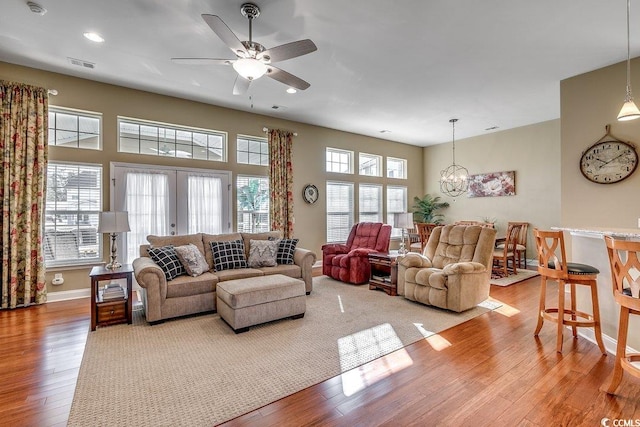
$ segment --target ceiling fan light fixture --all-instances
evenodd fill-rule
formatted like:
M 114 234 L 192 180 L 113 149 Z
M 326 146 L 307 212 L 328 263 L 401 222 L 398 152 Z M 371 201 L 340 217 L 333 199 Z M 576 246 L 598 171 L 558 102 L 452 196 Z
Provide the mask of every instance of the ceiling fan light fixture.
M 287 93 L 292 94 L 298 93 L 297 92 L 297 90 L 295 88 L 291 87 L 289 87 L 286 91 Z
M 267 66 L 260 61 L 252 58 L 240 58 L 233 63 L 233 67 L 239 75 L 243 77 L 248 80 L 254 80 L 259 78 L 264 75 L 267 71 Z

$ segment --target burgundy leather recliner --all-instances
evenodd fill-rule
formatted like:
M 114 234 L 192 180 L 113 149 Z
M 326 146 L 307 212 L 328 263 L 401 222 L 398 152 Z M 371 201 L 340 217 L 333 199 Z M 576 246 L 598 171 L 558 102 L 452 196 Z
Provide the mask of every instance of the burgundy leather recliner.
M 370 266 L 368 258 L 368 253 L 379 252 L 388 253 L 392 228 L 390 225 L 380 223 L 362 222 L 354 225 L 345 244 L 326 244 L 322 246 L 323 258 L 323 274 L 337 280 L 353 284 L 362 284 L 368 282 L 370 277 Z

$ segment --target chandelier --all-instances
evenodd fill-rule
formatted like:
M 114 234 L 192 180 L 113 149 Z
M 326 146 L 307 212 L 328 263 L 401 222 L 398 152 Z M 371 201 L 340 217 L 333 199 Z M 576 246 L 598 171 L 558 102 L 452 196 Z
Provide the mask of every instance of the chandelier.
M 468 188 L 468 170 L 464 167 L 455 163 L 455 124 L 459 119 L 450 119 L 449 122 L 452 123 L 453 132 L 452 143 L 452 148 L 453 160 L 451 165 L 441 171 L 440 186 L 440 192 L 454 198 L 464 194 Z

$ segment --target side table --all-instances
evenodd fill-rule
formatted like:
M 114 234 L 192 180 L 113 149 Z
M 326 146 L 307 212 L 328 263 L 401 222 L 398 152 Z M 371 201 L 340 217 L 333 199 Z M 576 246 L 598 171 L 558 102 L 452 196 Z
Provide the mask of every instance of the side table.
M 389 295 L 393 296 L 397 296 L 397 260 L 399 255 L 396 250 L 389 253 L 372 253 L 368 255 L 370 266 L 370 274 L 369 289 L 381 289 Z
M 90 273 L 91 283 L 91 331 L 95 331 L 97 326 L 104 326 L 121 323 L 132 324 L 132 298 L 133 276 L 133 269 L 131 265 L 123 265 L 122 267 L 113 270 L 107 269 L 103 266 L 99 266 L 93 267 Z M 113 280 L 126 279 L 126 283 L 125 298 L 111 301 L 103 301 L 100 289 L 100 282 L 113 281 Z

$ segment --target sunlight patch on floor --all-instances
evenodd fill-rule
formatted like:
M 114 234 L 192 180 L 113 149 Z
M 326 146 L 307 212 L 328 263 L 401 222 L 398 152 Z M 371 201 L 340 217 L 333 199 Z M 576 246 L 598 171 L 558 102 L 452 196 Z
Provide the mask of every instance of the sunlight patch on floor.
M 502 303 L 502 305 L 493 311 L 499 314 L 503 315 L 507 317 L 512 317 L 520 313 L 520 312 L 521 311 L 516 308 L 505 303 Z
M 413 361 L 403 348 L 403 344 L 390 324 L 386 323 L 353 334 L 339 339 L 338 345 L 342 375 L 343 392 L 346 396 L 350 396 L 382 379 L 411 365 Z M 383 357 L 380 356 L 391 353 Z
M 346 312 L 344 310 L 344 308 L 341 297 L 339 294 L 338 296 L 337 296 L 340 309 L 340 312 L 342 313 Z

